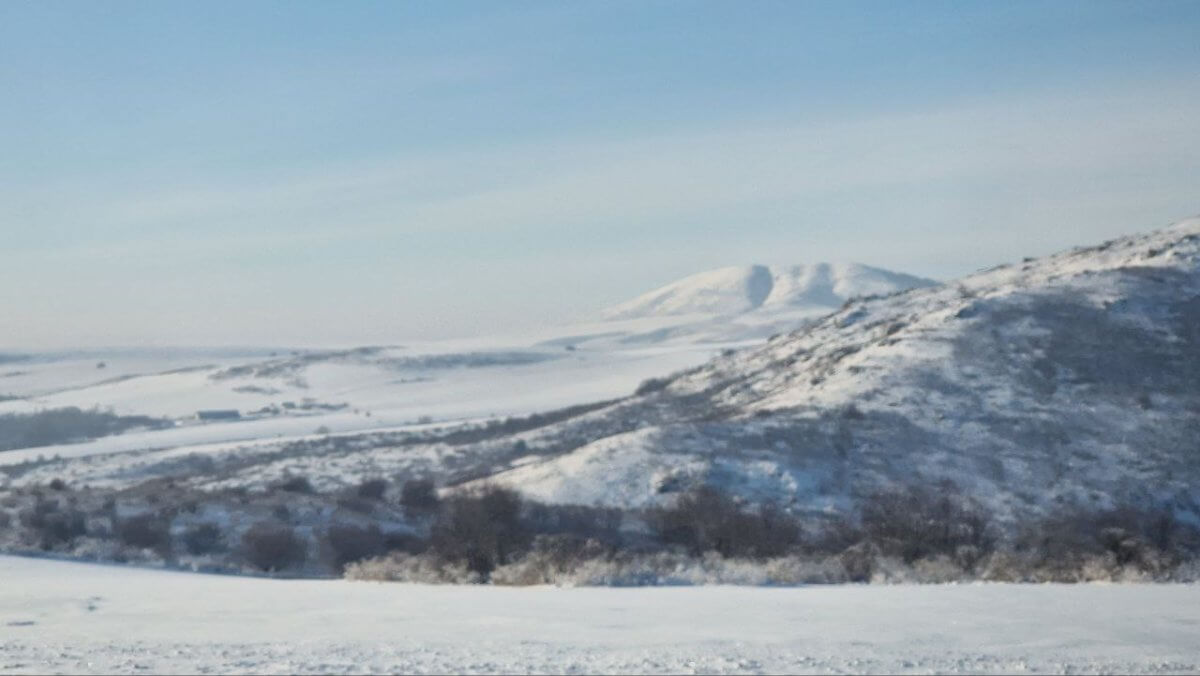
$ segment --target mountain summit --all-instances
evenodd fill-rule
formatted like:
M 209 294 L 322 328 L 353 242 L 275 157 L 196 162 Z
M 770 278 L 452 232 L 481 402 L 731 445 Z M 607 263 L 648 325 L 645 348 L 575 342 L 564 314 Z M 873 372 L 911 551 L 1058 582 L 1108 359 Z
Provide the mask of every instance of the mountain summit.
M 854 263 L 819 263 L 808 265 L 780 266 L 755 265 L 726 267 L 691 275 L 603 311 L 603 317 L 609 321 L 698 314 L 730 316 L 756 311 L 783 311 L 808 310 L 821 314 L 837 309 L 848 299 L 861 296 L 884 295 L 913 288 L 935 286 L 936 281 Z

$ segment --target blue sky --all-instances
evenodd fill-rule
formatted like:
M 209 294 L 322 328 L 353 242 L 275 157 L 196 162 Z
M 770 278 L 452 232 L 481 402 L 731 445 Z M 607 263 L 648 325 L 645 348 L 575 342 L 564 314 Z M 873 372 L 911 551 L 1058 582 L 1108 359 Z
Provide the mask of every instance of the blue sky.
M 1200 2 L 544 2 L 6 2 L 0 3 L 0 270 L 0 347 L 166 344 L 344 344 L 477 334 L 591 317 L 598 308 L 692 272 L 728 264 L 851 260 L 945 279 L 1000 262 L 1159 226 L 1200 212 Z

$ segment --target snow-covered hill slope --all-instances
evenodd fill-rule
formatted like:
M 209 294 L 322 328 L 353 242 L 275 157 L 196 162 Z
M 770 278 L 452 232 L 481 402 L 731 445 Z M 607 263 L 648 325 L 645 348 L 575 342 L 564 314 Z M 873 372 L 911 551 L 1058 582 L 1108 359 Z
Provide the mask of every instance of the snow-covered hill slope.
M 948 479 L 1007 518 L 1066 504 L 1101 507 L 1127 501 L 1172 505 L 1186 518 L 1200 519 L 1200 218 L 1167 229 L 993 269 L 951 284 L 856 301 L 801 330 L 679 374 L 652 391 L 543 431 L 526 443 L 535 459 L 490 478 L 547 501 L 632 505 L 654 503 L 689 485 L 718 484 L 752 499 L 775 499 L 815 513 L 852 508 L 860 496 L 897 483 L 935 484 Z
M 319 428 L 337 432 L 389 429 L 428 420 L 443 421 L 522 414 L 624 396 L 645 379 L 699 364 L 725 349 L 759 343 L 775 331 L 794 328 L 839 306 L 845 297 L 903 288 L 926 281 L 862 266 L 816 266 L 762 271 L 766 276 L 762 296 L 735 318 L 722 314 L 735 305 L 700 302 L 701 296 L 719 294 L 723 270 L 713 279 L 681 286 L 677 300 L 692 299 L 688 314 L 647 315 L 546 329 L 524 335 L 326 350 L 254 349 L 140 349 L 9 355 L 0 366 L 0 415 L 65 407 L 100 408 L 119 414 L 169 418 L 176 427 L 108 438 L 82 445 L 36 449 L 0 457 L 0 465 L 42 455 L 74 455 L 306 435 Z M 195 418 L 201 410 L 238 410 L 242 420 L 198 425 Z
M 440 422 L 525 414 L 624 396 L 643 380 L 704 362 L 716 353 L 716 347 L 680 345 L 670 350 L 631 347 L 611 350 L 565 349 L 561 346 L 523 347 L 501 343 L 446 343 L 424 345 L 235 355 L 176 352 L 169 356 L 137 353 L 104 353 L 82 356 L 34 355 L 0 374 L 0 416 L 67 407 L 98 408 L 120 414 L 168 418 L 175 426 L 127 433 L 89 441 L 0 452 L 0 466 L 39 457 L 68 457 L 214 443 L 311 436 L 318 428 L 329 432 L 360 432 Z M 202 410 L 237 410 L 240 417 L 233 420 L 197 421 Z
M 855 300 L 795 331 L 644 384 L 631 397 L 542 415 L 374 431 L 344 427 L 322 434 L 207 445 L 198 438 L 159 452 L 110 447 L 43 461 L 23 450 L 0 454 L 0 484 L 40 485 L 59 477 L 73 484 L 122 489 L 165 477 L 190 490 L 269 486 L 292 474 L 307 476 L 318 490 L 332 490 L 375 477 L 431 477 L 451 491 L 485 481 L 507 485 L 546 502 L 639 507 L 663 502 L 697 484 L 715 484 L 750 501 L 775 501 L 811 517 L 854 511 L 866 495 L 903 484 L 935 486 L 947 480 L 1011 521 L 1072 507 L 1103 509 L 1123 502 L 1173 507 L 1182 519 L 1200 521 L 1200 241 L 1200 218 L 1164 230 L 993 269 L 944 285 Z M 556 401 L 555 379 L 570 372 L 552 364 L 574 363 L 618 375 L 619 364 L 585 346 L 571 349 L 541 347 L 562 358 L 524 366 L 460 368 L 444 375 L 448 408 L 454 403 L 454 377 L 492 381 L 492 402 L 545 385 L 527 404 Z M 236 372 L 234 378 L 260 377 L 287 385 L 290 357 L 256 375 Z M 673 347 L 660 345 L 637 352 L 644 355 L 679 355 Z M 331 361 L 311 365 L 310 385 Z M 338 368 L 357 368 L 355 357 L 337 358 Z M 376 352 L 364 360 L 401 358 Z

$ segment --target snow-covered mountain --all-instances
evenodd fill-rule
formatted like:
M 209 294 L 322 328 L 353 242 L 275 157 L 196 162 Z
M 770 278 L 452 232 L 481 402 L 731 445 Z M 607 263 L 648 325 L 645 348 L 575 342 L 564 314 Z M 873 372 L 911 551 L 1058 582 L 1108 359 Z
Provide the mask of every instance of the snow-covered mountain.
M 581 328 L 576 337 L 578 344 L 607 349 L 625 346 L 639 346 L 726 344 L 746 344 L 762 340 L 776 333 L 793 330 L 840 307 L 851 298 L 886 295 L 910 289 L 938 285 L 937 281 L 852 263 L 818 263 L 809 265 L 777 266 L 756 265 L 725 267 L 689 276 L 602 311 L 603 321 Z
M 529 416 L 334 434 L 129 452 L 59 448 L 1 478 L 15 485 L 41 485 L 54 479 L 118 490 L 165 478 L 189 489 L 260 488 L 300 474 L 323 492 L 375 477 L 432 477 L 449 492 L 484 481 L 507 485 L 543 502 L 638 507 L 660 503 L 696 485 L 715 484 L 751 502 L 771 500 L 813 517 L 854 511 L 863 497 L 902 484 L 934 486 L 948 480 L 1010 522 L 1071 507 L 1102 508 L 1125 502 L 1172 507 L 1183 520 L 1200 520 L 1200 218 L 1163 230 L 992 269 L 943 285 L 855 299 L 789 333 L 665 377 L 648 380 L 629 397 Z M 498 400 L 551 385 L 555 371 L 532 381 L 514 366 L 513 377 L 499 384 Z M 557 349 L 565 364 L 591 353 Z M 601 360 L 592 365 L 601 372 L 613 371 L 613 363 Z M 496 373 L 480 373 L 481 382 L 495 380 Z
M 642 388 L 640 395 L 522 438 L 530 455 L 510 470 L 488 477 L 546 501 L 632 505 L 651 504 L 687 486 L 716 483 L 751 500 L 772 499 L 815 514 L 852 509 L 858 497 L 901 482 L 934 485 L 947 479 L 1009 519 L 1063 505 L 1102 507 L 1126 501 L 1172 506 L 1189 520 L 1200 518 L 1200 218 L 1148 235 L 1128 237 L 1014 265 L 1004 265 L 948 285 L 853 302 L 808 327 Z
M 936 281 L 853 263 L 819 263 L 784 267 L 758 265 L 725 267 L 689 276 L 604 311 L 603 316 L 610 320 L 700 314 L 728 316 L 757 311 L 763 312 L 808 309 L 821 313 L 835 310 L 852 297 L 884 295 L 913 288 L 937 285 Z

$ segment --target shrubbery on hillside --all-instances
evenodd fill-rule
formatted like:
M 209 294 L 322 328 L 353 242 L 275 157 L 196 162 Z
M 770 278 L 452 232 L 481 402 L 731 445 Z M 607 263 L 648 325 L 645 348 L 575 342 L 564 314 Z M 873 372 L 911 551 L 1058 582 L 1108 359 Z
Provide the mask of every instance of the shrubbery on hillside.
M 342 574 L 354 579 L 511 584 L 795 584 L 857 582 L 1195 580 L 1200 577 L 1200 530 L 1167 511 L 1126 507 L 1105 511 L 1071 509 L 1005 529 L 993 524 L 984 510 L 949 485 L 893 491 L 863 498 L 861 513 L 853 520 L 827 519 L 818 526 L 771 506 L 749 506 L 708 486 L 683 493 L 665 507 L 639 511 L 536 503 L 505 487 L 485 487 L 440 498 L 431 482 L 409 483 L 393 503 L 369 486 L 357 509 L 343 509 L 346 492 L 297 492 L 289 485 L 262 492 L 192 493 L 167 506 L 159 494 L 107 494 L 57 481 L 48 486 L 17 489 L 0 502 L 0 543 L 10 550 L 40 550 L 107 560 L 162 561 L 217 570 L 313 575 Z
M 268 522 L 261 522 L 250 527 L 241 538 L 242 554 L 247 562 L 258 569 L 269 572 L 277 572 L 303 563 L 307 555 L 306 543 L 296 534 L 292 528 L 284 524 Z

